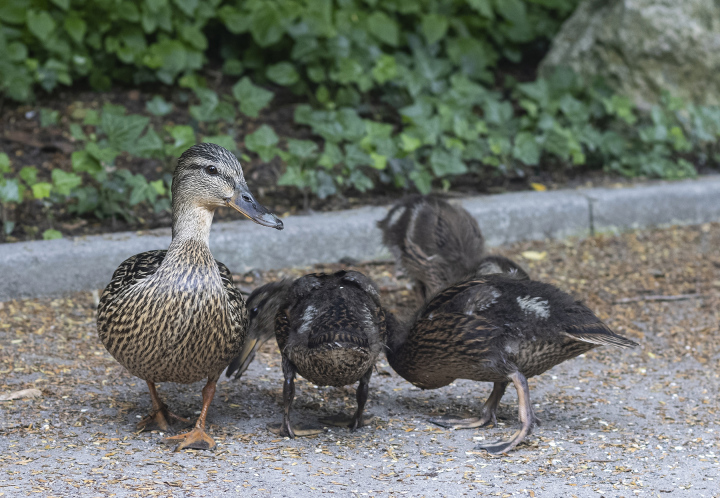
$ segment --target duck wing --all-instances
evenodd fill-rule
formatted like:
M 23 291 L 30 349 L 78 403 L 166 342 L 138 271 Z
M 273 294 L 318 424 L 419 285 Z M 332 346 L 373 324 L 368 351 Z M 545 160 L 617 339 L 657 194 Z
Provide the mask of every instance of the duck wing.
M 166 250 L 154 250 L 137 254 L 123 261 L 115 271 L 110 282 L 104 291 L 100 300 L 99 308 L 101 309 L 115 298 L 114 297 L 122 293 L 136 284 L 154 274 L 162 263 L 167 252 Z

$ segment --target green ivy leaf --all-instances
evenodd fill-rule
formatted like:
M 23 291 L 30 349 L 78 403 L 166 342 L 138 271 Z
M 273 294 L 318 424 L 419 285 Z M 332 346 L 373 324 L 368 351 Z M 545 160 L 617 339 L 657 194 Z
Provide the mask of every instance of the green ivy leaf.
M 78 187 L 82 182 L 82 178 L 78 175 L 74 173 L 65 171 L 58 169 L 53 169 L 51 175 L 54 189 L 59 194 L 63 196 L 68 196 L 74 188 Z
M 275 146 L 279 142 L 279 138 L 271 127 L 265 124 L 263 124 L 254 132 L 245 137 L 245 145 L 249 150 L 257 153 L 263 161 L 269 161 L 276 155 L 277 151 Z
M 383 84 L 388 81 L 395 79 L 398 75 L 398 67 L 394 56 L 386 54 L 382 54 L 376 62 L 372 70 L 373 77 L 378 83 Z
M 258 6 L 251 15 L 250 30 L 254 40 L 262 47 L 266 47 L 276 43 L 281 39 L 284 32 L 283 22 L 278 8 L 274 3 L 268 2 L 260 2 Z
M 367 26 L 370 33 L 380 41 L 397 48 L 399 42 L 399 27 L 397 22 L 381 11 L 376 11 L 367 18 Z
M 421 26 L 421 30 L 428 44 L 430 45 L 435 43 L 443 38 L 447 32 L 449 24 L 447 17 L 437 14 L 429 14 L 422 17 Z
M 61 232 L 57 230 L 53 229 L 45 229 L 42 234 L 43 240 L 54 240 L 63 238 L 63 236 Z
M 272 81 L 283 86 L 289 86 L 299 82 L 299 75 L 292 63 L 286 62 L 282 62 L 269 66 L 266 70 L 266 76 Z
M 451 175 L 457 175 L 467 173 L 467 167 L 458 154 L 435 148 L 431 154 L 430 159 L 430 165 L 435 176 L 440 178 Z
M 55 29 L 55 22 L 47 11 L 42 11 L 38 12 L 34 10 L 29 10 L 27 13 L 27 21 L 28 29 L 39 39 L 44 42 Z
M 249 29 L 253 19 L 248 15 L 229 5 L 225 5 L 218 10 L 218 15 L 230 32 L 237 35 L 245 32 Z
M 235 98 L 240 103 L 240 111 L 248 117 L 258 117 L 260 111 L 267 106 L 274 97 L 273 93 L 260 87 L 254 85 L 248 77 L 244 77 L 232 87 L 232 91 Z
M 149 183 L 150 185 L 155 191 L 158 195 L 162 196 L 166 195 L 167 191 L 165 184 L 163 180 L 156 180 Z
M 65 30 L 68 34 L 76 43 L 81 44 L 85 36 L 87 30 L 87 26 L 85 21 L 81 18 L 75 14 L 70 13 L 65 19 L 63 24 Z
M 371 166 L 376 169 L 381 170 L 386 169 L 387 165 L 387 157 L 383 155 L 375 153 L 376 152 L 371 152 L 370 155 L 372 162 Z
M 236 142 L 234 138 L 228 135 L 216 135 L 214 136 L 207 136 L 203 137 L 202 142 L 205 143 L 212 143 L 220 146 L 230 151 L 237 151 L 237 146 Z
M 6 173 L 10 171 L 10 161 L 9 156 L 5 153 L 4 152 L 0 152 L 0 173 Z
M 18 175 L 26 184 L 31 186 L 37 182 L 37 169 L 32 166 L 24 166 L 20 171 Z
M 176 5 L 189 17 L 193 16 L 198 5 L 198 0 L 173 0 Z
M 318 146 L 314 141 L 306 140 L 288 139 L 287 143 L 288 145 L 288 152 L 294 156 L 303 159 L 307 159 L 311 157 L 318 151 Z
M 72 167 L 74 172 L 86 172 L 95 175 L 103 169 L 99 161 L 85 150 L 78 151 L 74 151 L 71 156 Z
M 130 148 L 129 152 L 140 157 L 155 158 L 162 158 L 164 147 L 164 143 L 160 137 L 152 127 L 149 127 L 147 132 Z
M 537 165 L 540 159 L 541 149 L 535 138 L 531 133 L 525 132 L 519 132 L 515 138 L 515 142 L 512 153 L 514 158 L 527 165 Z
M 173 104 L 168 102 L 162 97 L 156 94 L 151 100 L 147 101 L 145 107 L 148 112 L 156 116 L 164 116 L 172 112 L 173 108 Z
M 422 145 L 422 141 L 415 137 L 402 133 L 400 136 L 401 143 L 400 145 L 403 151 L 410 153 L 418 149 Z
M 19 203 L 22 199 L 20 185 L 17 179 L 4 179 L 0 178 L 0 203 L 5 203 L 12 202 Z
M 35 199 L 41 199 L 49 197 L 52 189 L 52 184 L 45 182 L 39 182 L 31 185 L 32 192 Z
M 131 149 L 149 122 L 149 118 L 141 115 L 131 115 L 123 116 L 108 112 L 103 112 L 101 118 L 101 127 L 108 137 L 108 141 L 112 147 L 119 151 L 127 151 Z

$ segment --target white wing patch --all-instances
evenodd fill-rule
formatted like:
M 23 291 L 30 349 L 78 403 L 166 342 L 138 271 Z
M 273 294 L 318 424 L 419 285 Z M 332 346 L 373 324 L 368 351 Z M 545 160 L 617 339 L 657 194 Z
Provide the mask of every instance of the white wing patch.
M 305 310 L 302 317 L 302 323 L 298 330 L 298 334 L 302 334 L 308 331 L 313 321 L 317 315 L 317 309 L 313 306 L 308 306 Z
M 388 222 L 388 227 L 391 227 L 397 223 L 404 214 L 406 212 L 407 208 L 403 206 L 397 209 L 392 213 L 390 218 Z
M 533 313 L 539 317 L 545 319 L 549 318 L 550 314 L 550 309 L 548 301 L 538 297 L 532 297 L 528 295 L 524 297 L 517 297 L 517 301 L 519 306 L 526 314 Z

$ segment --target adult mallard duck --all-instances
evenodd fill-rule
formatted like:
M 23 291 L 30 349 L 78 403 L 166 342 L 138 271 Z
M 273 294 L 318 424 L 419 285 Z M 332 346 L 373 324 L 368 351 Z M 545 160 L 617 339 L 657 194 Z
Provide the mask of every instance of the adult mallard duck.
M 412 282 L 421 301 L 466 276 L 478 266 L 484 255 L 484 240 L 477 222 L 467 211 L 460 207 L 455 207 L 439 197 L 423 195 L 413 195 L 403 199 L 392 207 L 385 218 L 377 223 L 382 232 L 383 243 L 390 249 L 399 267 L 403 268 Z
M 248 298 L 246 304 L 248 310 L 249 322 L 246 338 L 242 351 L 230 364 L 226 371 L 227 378 L 233 376 L 236 380 L 240 378 L 254 358 L 256 351 L 267 341 L 275 338 L 275 317 L 281 305 L 284 301 L 288 290 L 293 283 L 293 279 L 284 279 L 279 281 L 269 283 L 255 289 Z
M 540 374 L 560 363 L 584 353 L 601 344 L 623 348 L 637 346 L 635 342 L 614 333 L 584 305 L 550 284 L 495 273 L 473 278 L 451 286 L 430 299 L 408 325 L 394 319 L 389 320 L 387 357 L 392 368 L 405 379 L 424 390 L 444 387 L 459 378 L 494 383 L 492 393 L 481 409 L 480 417 L 465 419 L 447 417 L 430 420 L 436 424 L 452 428 L 473 428 L 496 423 L 496 410 L 509 382 L 513 382 L 519 398 L 519 418 L 523 426 L 508 440 L 478 446 L 491 453 L 504 453 L 519 444 L 531 431 L 537 420 L 532 410 L 527 379 Z
M 310 274 L 297 279 L 290 288 L 276 316 L 275 333 L 282 356 L 282 365 L 284 377 L 283 394 L 284 411 L 283 422 L 277 433 L 284 436 L 291 437 L 318 432 L 299 430 L 291 425 L 290 412 L 295 393 L 294 379 L 297 373 L 316 385 L 341 387 L 360 381 L 356 392 L 357 410 L 351 418 L 324 419 L 329 423 L 355 429 L 363 425 L 363 411 L 368 397 L 369 383 L 375 362 L 385 344 L 386 336 L 385 314 L 380 304 L 379 294 L 372 281 L 361 273 L 354 271 L 340 271 L 333 274 Z
M 227 267 L 213 258 L 208 245 L 210 228 L 215 210 L 226 205 L 264 226 L 282 229 L 283 223 L 256 201 L 246 185 L 241 166 L 235 156 L 223 148 L 212 144 L 200 144 L 190 148 L 179 158 L 172 182 L 172 241 L 168 249 L 144 252 L 129 258 L 119 266 L 100 299 L 97 322 L 100 339 L 113 357 L 133 374 L 147 382 L 152 401 L 153 411 L 137 425 L 141 430 L 155 426 L 166 432 L 171 418 L 184 420 L 170 412 L 158 395 L 155 384 L 159 382 L 191 383 L 208 379 L 202 391 L 203 401 L 202 410 L 191 432 L 167 438 L 179 442 L 175 451 L 185 448 L 212 449 L 216 444 L 204 431 L 207 412 L 214 395 L 216 382 L 225 367 L 242 350 L 248 321 L 244 300 L 233 284 L 231 274 Z

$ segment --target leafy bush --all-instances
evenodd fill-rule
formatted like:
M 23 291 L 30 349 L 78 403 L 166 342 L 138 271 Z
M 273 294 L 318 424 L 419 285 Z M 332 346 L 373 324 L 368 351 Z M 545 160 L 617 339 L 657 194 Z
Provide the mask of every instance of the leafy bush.
M 30 100 L 34 83 L 47 90 L 85 78 L 99 90 L 117 82 L 134 84 L 152 81 L 189 87 L 194 94 L 187 111 L 195 122 L 226 123 L 228 127 L 202 139 L 235 149 L 234 125 L 241 119 L 257 119 L 278 92 L 295 95 L 294 123 L 311 139 L 301 140 L 280 136 L 266 123 L 244 138 L 245 149 L 265 162 L 277 157 L 287 166 L 278 183 L 326 198 L 353 189 L 364 192 L 380 184 L 428 192 L 433 186 L 446 188 L 457 178 L 522 175 L 535 169 L 593 167 L 628 176 L 679 178 L 695 175 L 694 163 L 718 163 L 720 109 L 682 104 L 668 95 L 648 114 L 597 82 L 581 82 L 571 71 L 560 69 L 549 77 L 522 83 L 497 71 L 499 64 L 532 64 L 579 0 L 214 0 L 206 2 L 195 0 L 11 0 L 0 5 L 0 90 L 14 100 Z M 84 147 L 72 154 L 72 172 L 54 171 L 52 181 L 35 183 L 31 172 L 12 172 L 0 161 L 0 202 L 7 204 L 29 198 L 68 201 L 76 214 L 132 217 L 134 205 L 145 204 L 161 211 L 169 206 L 166 180 L 152 181 L 114 167 L 119 154 L 170 160 L 196 141 L 197 129 L 186 125 L 154 129 L 147 116 L 127 115 L 122 109 L 107 107 L 100 113 L 88 112 L 82 123 L 74 122 L 69 130 Z M 208 87 L 203 71 L 209 60 L 222 62 L 223 73 L 233 84 L 231 94 L 220 94 Z M 171 112 L 173 106 L 157 96 L 146 104 L 147 113 L 161 117 Z M 58 115 L 40 113 L 44 125 L 58 121 Z

